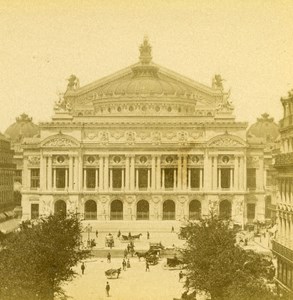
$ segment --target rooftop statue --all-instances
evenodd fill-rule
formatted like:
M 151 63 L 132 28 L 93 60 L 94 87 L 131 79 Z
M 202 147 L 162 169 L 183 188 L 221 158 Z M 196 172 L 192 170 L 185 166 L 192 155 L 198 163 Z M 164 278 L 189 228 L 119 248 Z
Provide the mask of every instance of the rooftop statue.
M 65 112 L 70 112 L 72 108 L 70 103 L 66 100 L 64 99 L 63 94 L 60 93 L 59 96 L 59 100 L 55 102 L 54 110 L 56 111 Z
M 221 75 L 217 74 L 216 74 L 213 79 L 212 82 L 212 88 L 217 89 L 221 89 L 221 90 L 225 89 L 223 87 L 223 83 L 221 83 L 225 80 L 223 79 L 222 79 Z
M 79 88 L 80 87 L 79 80 L 76 76 L 72 74 L 69 78 L 68 81 L 67 90 L 74 90 Z
M 148 64 L 150 63 L 152 59 L 151 52 L 151 47 L 148 40 L 147 35 L 146 37 L 145 35 L 144 40 L 139 49 L 140 53 L 140 57 L 139 58 L 141 63 L 144 64 Z

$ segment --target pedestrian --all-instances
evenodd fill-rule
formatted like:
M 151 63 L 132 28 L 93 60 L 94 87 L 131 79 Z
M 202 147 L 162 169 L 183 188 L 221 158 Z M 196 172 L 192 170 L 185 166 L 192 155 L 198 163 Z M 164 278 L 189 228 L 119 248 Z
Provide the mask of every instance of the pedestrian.
M 121 235 L 121 233 L 119 229 L 117 236 L 119 238 Z
M 132 267 L 130 265 L 130 261 L 128 257 L 127 262 L 127 268 L 128 268 Z
M 150 271 L 149 266 L 149 264 L 147 260 L 146 263 L 146 272 L 149 271 Z
M 96 238 L 98 238 L 98 230 L 96 230 Z
M 107 256 L 107 262 L 110 263 L 111 263 L 111 256 L 110 251 Z
M 129 232 L 128 237 L 131 238 L 131 232 Z
M 129 243 L 127 246 L 127 248 L 128 254 L 130 251 L 130 247 L 131 247 Z
M 82 274 L 83 276 L 85 269 L 85 265 L 83 261 L 81 267 Z
M 172 233 L 174 233 L 174 227 L 172 225 L 171 232 Z
M 151 238 L 150 237 L 150 234 L 147 230 L 147 239 Z
M 181 270 L 179 273 L 179 283 L 183 277 L 183 272 Z
M 110 294 L 109 295 L 110 290 L 110 286 L 108 282 L 107 281 L 106 288 L 106 293 L 108 298 Z
M 124 258 L 126 259 L 129 251 L 126 249 L 124 251 Z
M 126 271 L 126 263 L 125 259 L 123 259 L 122 266 L 124 271 Z

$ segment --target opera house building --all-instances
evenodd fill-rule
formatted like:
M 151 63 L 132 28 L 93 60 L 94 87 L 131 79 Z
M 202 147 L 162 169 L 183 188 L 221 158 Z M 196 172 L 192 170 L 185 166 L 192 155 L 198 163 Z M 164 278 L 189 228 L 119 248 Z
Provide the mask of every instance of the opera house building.
M 260 138 L 247 132 L 248 123 L 236 121 L 229 93 L 224 91 L 221 75 L 215 75 L 210 86 L 201 84 L 152 62 L 151 46 L 146 38 L 139 49 L 140 53 L 139 62 L 108 76 L 81 87 L 78 79 L 74 74 L 69 77 L 67 89 L 63 96 L 55 105 L 52 121 L 39 123 L 39 134 L 25 138 L 22 143 L 22 196 L 23 218 L 28 219 L 60 211 L 70 211 L 78 213 L 86 220 L 173 220 L 195 219 L 208 214 L 211 210 L 223 217 L 231 217 L 234 223 L 241 225 L 254 220 L 264 220 L 266 211 L 265 190 L 267 174 L 266 151 L 267 144 Z M 266 114 L 260 122 L 269 122 L 273 127 L 277 126 Z

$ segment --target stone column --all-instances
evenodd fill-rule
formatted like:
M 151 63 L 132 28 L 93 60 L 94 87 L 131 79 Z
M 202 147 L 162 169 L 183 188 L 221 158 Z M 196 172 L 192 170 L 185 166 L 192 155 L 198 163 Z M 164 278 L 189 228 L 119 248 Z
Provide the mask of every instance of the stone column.
M 133 191 L 134 191 L 135 187 L 135 156 L 131 156 L 130 167 L 130 190 Z
M 96 168 L 95 171 L 95 189 L 98 190 L 99 186 L 99 179 L 98 174 L 99 176 L 98 168 Z
M 79 175 L 78 174 L 79 181 L 78 179 L 79 185 L 79 190 L 82 191 L 83 189 L 83 158 L 81 154 L 80 154 L 78 158 L 78 162 L 79 168 L 78 166 L 79 170 L 78 173 Z
M 139 188 L 139 173 L 137 168 L 135 171 L 136 176 L 135 174 L 135 189 L 138 190 Z
M 243 181 L 244 190 L 246 191 L 247 187 L 247 164 L 246 155 L 244 155 L 243 160 L 243 172 L 244 176 Z
M 85 168 L 83 171 L 84 176 L 83 177 L 83 187 L 85 191 L 87 188 L 87 183 L 86 185 L 87 181 L 87 171 Z
M 46 190 L 47 178 L 47 157 L 45 156 L 41 153 L 40 162 L 40 189 L 42 190 Z
M 130 170 L 130 158 L 128 154 L 126 155 L 125 168 L 125 190 L 127 191 L 129 190 L 129 186 Z
M 53 190 L 52 189 L 52 155 L 49 155 L 48 158 L 48 184 L 47 186 L 49 191 Z
M 99 158 L 99 189 L 101 192 L 104 188 L 104 157 L 100 155 Z
M 113 169 L 111 168 L 109 169 L 110 175 L 110 176 L 109 182 L 110 180 L 109 184 L 109 188 L 111 192 L 113 188 Z
M 56 168 L 53 168 L 53 189 L 56 189 Z
M 151 189 L 154 191 L 156 188 L 156 159 L 155 155 L 152 155 L 151 176 Z
M 104 188 L 107 192 L 109 188 L 109 155 L 106 155 L 105 158 L 104 174 Z
M 122 185 L 121 183 L 122 187 L 121 187 L 124 191 L 125 187 L 125 174 L 124 176 L 125 172 L 125 169 L 122 169 L 121 173 L 122 175 Z
M 149 167 L 147 171 L 148 172 L 147 185 L 148 191 L 150 189 L 151 185 L 151 170 Z
M 200 171 L 199 187 L 200 190 L 202 190 L 203 185 L 202 187 L 203 179 L 203 170 L 201 167 L 199 171 Z
M 68 185 L 70 192 L 73 188 L 73 158 L 70 154 L 69 159 L 69 183 L 68 181 L 69 185 Z
M 240 158 L 240 165 L 239 180 L 239 189 L 242 190 L 244 189 L 244 183 L 243 185 L 244 181 L 244 171 L 246 172 L 246 170 L 244 170 L 244 157 L 242 155 Z
M 68 172 L 69 174 L 67 167 L 65 170 L 65 189 L 69 188 L 68 187 L 68 176 L 69 178 L 68 174 L 69 176 Z
M 210 190 L 211 188 L 211 159 L 208 155 L 206 150 L 206 152 L 204 156 L 204 190 Z
M 76 191 L 78 191 L 78 179 L 79 165 L 78 158 L 76 155 L 74 158 L 74 176 L 73 189 Z
M 221 184 L 221 180 L 222 170 L 223 169 L 219 168 L 217 174 L 218 172 L 218 189 L 221 190 L 222 189 Z
M 30 185 L 28 178 L 29 179 L 28 159 L 28 157 L 26 156 L 24 156 L 23 161 L 23 168 L 22 181 L 24 190 L 29 189 Z
M 217 190 L 218 185 L 217 178 L 217 156 L 215 155 L 213 155 L 213 174 L 212 176 L 213 188 L 211 189 L 216 190 Z
M 166 169 L 162 168 L 162 188 L 164 191 L 165 187 L 165 170 Z
M 230 168 L 230 190 L 234 189 L 233 188 L 233 170 L 234 169 Z
M 183 158 L 183 163 L 182 178 L 182 187 L 185 191 L 187 187 L 187 155 L 184 155 Z
M 234 161 L 234 190 L 238 190 L 239 188 L 239 184 L 238 186 L 239 180 L 239 174 L 238 170 L 239 172 L 238 166 L 239 168 L 239 161 L 238 156 L 235 156 Z
M 156 181 L 156 189 L 159 190 L 161 189 L 161 157 L 159 156 L 158 155 L 157 160 L 156 176 L 157 183 Z
M 180 155 L 178 155 L 178 171 L 177 182 L 177 186 L 178 190 L 181 190 L 182 188 L 182 156 Z
M 187 178 L 188 176 L 187 189 L 190 190 L 191 188 L 191 170 L 189 167 L 188 171 L 188 175 Z

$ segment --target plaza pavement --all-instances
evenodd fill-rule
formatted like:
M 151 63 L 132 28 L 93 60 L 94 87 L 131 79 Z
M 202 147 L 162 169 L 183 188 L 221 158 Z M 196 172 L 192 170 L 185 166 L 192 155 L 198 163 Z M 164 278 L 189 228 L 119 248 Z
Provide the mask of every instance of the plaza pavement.
M 118 279 L 107 279 L 105 275 L 105 271 L 111 268 L 117 268 L 122 267 L 122 258 L 114 258 L 111 263 L 107 263 L 106 258 L 91 259 L 86 262 L 85 274 L 81 275 L 80 264 L 74 269 L 80 274 L 73 281 L 64 285 L 64 289 L 71 300 L 103 300 L 107 299 L 116 300 L 173 300 L 173 298 L 179 298 L 184 290 L 183 285 L 185 281 L 179 282 L 179 270 L 165 270 L 161 267 L 166 263 L 166 259 L 162 259 L 156 266 L 150 266 L 150 272 L 145 272 L 145 262 L 142 258 L 140 263 L 138 258 L 134 257 L 130 259 L 131 268 L 124 271 L 122 270 Z M 105 288 L 107 280 L 111 287 L 109 299 L 106 295 Z M 205 300 L 203 295 L 199 295 L 196 300 Z

